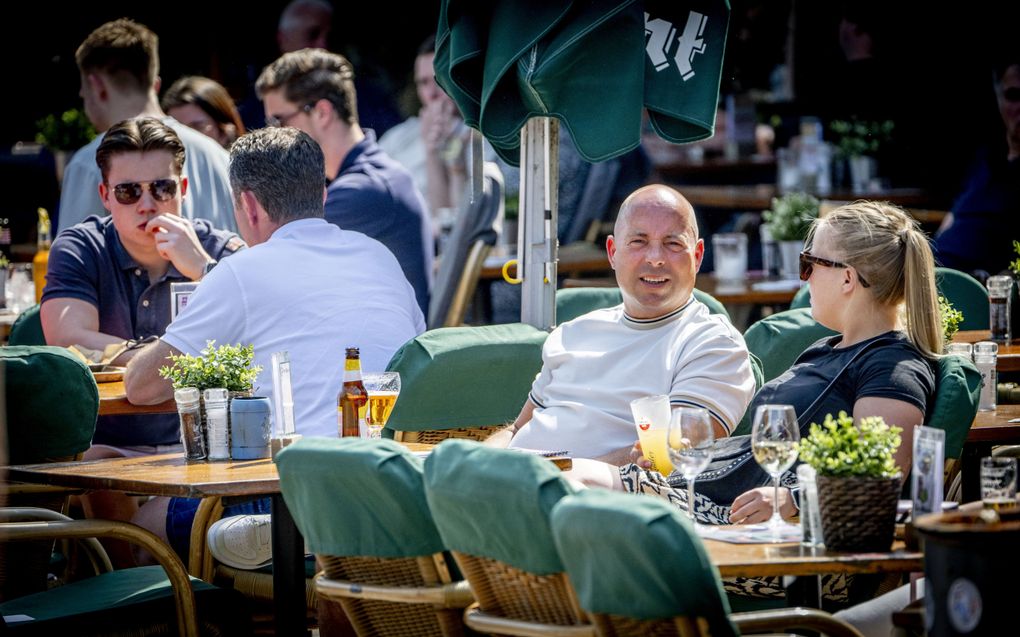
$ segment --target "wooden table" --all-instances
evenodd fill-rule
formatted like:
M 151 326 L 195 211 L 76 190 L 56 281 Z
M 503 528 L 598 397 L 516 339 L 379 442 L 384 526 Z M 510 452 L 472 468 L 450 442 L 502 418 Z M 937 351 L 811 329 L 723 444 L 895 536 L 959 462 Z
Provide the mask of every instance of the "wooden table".
M 557 252 L 557 273 L 561 276 L 576 276 L 581 274 L 604 273 L 611 271 L 605 247 L 586 242 L 577 242 L 564 246 L 560 246 Z M 502 250 L 493 250 L 485 260 L 479 277 L 484 280 L 502 279 L 502 267 L 505 262 L 517 258 L 515 253 L 508 254 Z M 512 268 L 510 274 L 516 277 L 517 269 Z
M 798 543 L 763 544 L 738 544 L 709 539 L 705 539 L 704 544 L 712 562 L 718 569 L 722 578 L 781 576 L 811 576 L 844 573 L 866 574 L 920 571 L 922 567 L 922 552 L 906 550 L 903 541 L 897 540 L 890 551 L 881 553 L 849 553 L 829 552 L 822 548 L 805 547 Z
M 779 305 L 789 305 L 800 288 L 800 281 L 778 287 L 779 279 L 762 276 L 760 273 L 748 273 L 747 277 L 739 281 L 721 281 L 712 273 L 698 273 L 695 284 L 698 289 L 711 295 L 724 304 Z
M 999 405 L 995 411 L 987 412 L 978 412 L 970 428 L 961 456 L 961 497 L 964 502 L 980 500 L 980 459 L 991 455 L 992 446 L 1010 444 L 1020 444 L 1020 423 L 1010 423 L 1009 420 L 1020 418 L 1020 405 L 1005 405 Z
M 698 273 L 696 280 L 696 288 L 711 295 L 724 304 L 779 305 L 789 305 L 800 287 L 792 285 L 778 289 L 761 289 L 754 284 L 765 282 L 772 282 L 778 280 L 751 273 L 746 280 L 720 283 L 713 273 Z M 563 281 L 563 288 L 592 287 L 618 287 L 615 277 L 599 277 L 597 278 L 568 278 Z
M 99 415 L 132 415 L 176 413 L 176 403 L 172 398 L 159 404 L 151 405 L 138 405 L 130 403 L 127 399 L 123 381 L 98 383 L 100 399 Z
M 72 487 L 90 490 L 113 490 L 146 495 L 188 497 L 223 496 L 269 496 L 272 501 L 273 580 L 275 625 L 277 635 L 305 635 L 305 604 L 304 542 L 279 491 L 279 478 L 275 464 L 269 460 L 188 463 L 181 453 L 128 458 L 113 458 L 91 461 L 13 466 L 7 468 L 7 479 L 12 481 Z
M 1020 345 L 1015 344 L 1016 340 L 1008 345 L 999 344 L 996 363 L 996 369 L 1000 372 L 1013 372 L 1020 371 Z M 959 331 L 953 337 L 953 342 L 968 343 L 975 343 L 981 341 L 986 341 L 990 339 L 991 334 L 990 330 L 969 330 L 967 331 Z
M 760 211 L 771 208 L 771 199 L 778 195 L 778 188 L 773 184 L 759 184 L 755 185 L 680 185 L 678 189 L 696 209 L 701 207 L 723 209 L 729 211 Z M 836 201 L 853 201 L 859 199 L 879 200 L 910 208 L 931 208 L 934 203 L 929 195 L 919 188 L 893 188 L 876 192 L 860 193 L 841 191 L 834 191 L 818 198 Z M 934 211 L 924 209 L 925 222 L 935 222 L 934 218 L 930 218 Z

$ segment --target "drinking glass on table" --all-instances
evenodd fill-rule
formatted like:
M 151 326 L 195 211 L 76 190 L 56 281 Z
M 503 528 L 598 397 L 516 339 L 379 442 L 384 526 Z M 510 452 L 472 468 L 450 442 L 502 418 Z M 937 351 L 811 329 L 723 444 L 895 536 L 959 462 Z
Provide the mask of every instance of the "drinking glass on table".
M 669 395 L 652 395 L 633 400 L 630 404 L 643 454 L 652 464 L 653 469 L 665 476 L 670 474 L 673 469 L 667 449 L 667 440 L 671 414 Z
M 362 381 L 369 396 L 369 405 L 367 422 L 369 438 L 380 438 L 382 429 L 385 425 L 394 407 L 399 394 L 401 385 L 399 372 L 371 372 L 364 374 Z
M 1016 499 L 1017 487 L 1017 459 L 1013 457 L 985 457 L 981 459 L 980 472 L 980 483 L 983 508 L 996 510 L 1000 512 L 1005 509 L 1011 509 L 1019 506 Z
M 688 511 L 692 524 L 696 525 L 694 484 L 697 475 L 708 467 L 713 454 L 714 434 L 708 410 L 700 408 L 679 407 L 673 411 L 668 432 L 668 452 L 674 468 L 682 473 L 687 482 L 688 496 Z
M 800 433 L 797 419 L 794 409 L 791 405 L 782 405 L 766 404 L 758 407 L 754 415 L 751 438 L 752 452 L 757 462 L 772 477 L 774 486 L 773 513 L 767 524 L 774 531 L 774 535 L 779 536 L 784 527 L 796 526 L 784 521 L 779 511 L 779 482 L 781 474 L 792 466 L 798 456 L 797 445 L 800 438 Z

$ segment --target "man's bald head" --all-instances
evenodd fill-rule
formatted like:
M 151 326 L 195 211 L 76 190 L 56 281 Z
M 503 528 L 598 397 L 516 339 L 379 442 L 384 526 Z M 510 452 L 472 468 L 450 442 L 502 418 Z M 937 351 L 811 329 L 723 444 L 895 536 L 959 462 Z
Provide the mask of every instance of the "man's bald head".
M 623 233 L 622 229 L 628 221 L 633 211 L 649 208 L 656 208 L 668 210 L 673 210 L 684 218 L 684 223 L 693 231 L 693 239 L 697 240 L 699 236 L 697 222 L 693 207 L 678 191 L 665 185 L 654 184 L 640 188 L 628 196 L 624 201 L 621 206 L 614 225 L 614 234 L 619 235 Z
M 672 188 L 660 185 L 654 185 L 641 188 L 629 196 L 624 202 L 617 217 L 614 234 L 607 238 L 607 252 L 623 297 L 625 311 L 631 317 L 637 319 L 649 319 L 661 317 L 682 307 L 690 298 L 703 255 L 704 245 L 698 237 L 698 229 L 693 209 L 687 200 Z

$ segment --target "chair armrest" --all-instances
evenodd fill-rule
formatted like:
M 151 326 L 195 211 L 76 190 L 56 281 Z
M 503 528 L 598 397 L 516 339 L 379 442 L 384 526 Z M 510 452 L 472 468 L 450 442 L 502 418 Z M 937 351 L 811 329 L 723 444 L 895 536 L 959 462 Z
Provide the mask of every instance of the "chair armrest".
M 734 613 L 729 617 L 742 634 L 758 633 L 797 628 L 813 630 L 832 637 L 864 637 L 859 631 L 848 623 L 824 611 L 801 607 Z
M 101 520 L 73 520 L 50 522 L 10 522 L 0 523 L 0 542 L 33 540 L 53 538 L 81 539 L 86 538 L 109 537 L 137 544 L 152 554 L 163 568 L 171 584 L 176 603 L 178 633 L 187 637 L 199 637 L 195 598 L 188 575 L 182 563 L 170 547 L 149 531 L 125 522 Z
M 470 628 L 476 631 L 489 634 L 510 635 L 518 637 L 596 637 L 595 625 L 585 624 L 568 626 L 568 625 L 547 624 L 506 618 L 485 613 L 475 603 L 466 609 L 464 615 L 464 622 Z
M 74 521 L 69 517 L 59 512 L 37 507 L 7 507 L 0 509 L 0 523 L 38 521 Z M 107 552 L 95 538 L 84 538 L 78 541 L 89 559 L 95 574 L 107 572 L 114 570 Z
M 331 579 L 320 574 L 315 580 L 317 594 L 327 598 L 352 598 L 394 602 L 430 604 L 444 608 L 465 608 L 476 600 L 466 580 L 440 586 L 408 587 L 364 585 L 348 581 Z

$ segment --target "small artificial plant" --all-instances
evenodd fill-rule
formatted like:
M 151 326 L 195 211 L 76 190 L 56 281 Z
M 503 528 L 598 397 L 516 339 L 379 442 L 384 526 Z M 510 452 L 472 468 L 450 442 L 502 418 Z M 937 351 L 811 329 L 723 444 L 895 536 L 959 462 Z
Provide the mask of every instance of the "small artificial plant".
M 895 124 L 892 120 L 876 121 L 864 121 L 854 119 L 850 120 L 836 120 L 830 123 L 830 131 L 836 136 L 836 153 L 842 157 L 850 157 L 877 154 L 882 145 L 886 143 L 891 139 Z
M 97 133 L 85 114 L 81 109 L 71 109 L 59 115 L 50 114 L 36 122 L 37 130 L 36 141 L 53 150 L 59 150 L 72 151 L 82 147 L 94 139 Z
M 772 199 L 772 208 L 762 213 L 763 219 L 768 225 L 773 239 L 777 241 L 803 241 L 807 236 L 808 230 L 812 222 L 818 217 L 820 203 L 818 199 L 809 194 L 802 192 L 791 192 Z
M 224 388 L 229 391 L 242 392 L 251 391 L 255 380 L 263 367 L 253 365 L 254 349 L 253 345 L 222 345 L 215 348 L 215 341 L 209 340 L 199 356 L 184 355 L 170 355 L 171 365 L 161 367 L 159 373 L 162 377 L 170 380 L 175 390 L 185 387 L 194 387 L 200 390 L 212 388 Z
M 841 410 L 834 420 L 831 414 L 826 415 L 823 424 L 811 423 L 809 435 L 799 442 L 799 458 L 814 468 L 818 474 L 833 477 L 893 478 L 899 471 L 894 459 L 894 453 L 901 444 L 900 427 L 887 425 L 881 417 L 866 417 L 855 424 L 853 418 Z
M 943 296 L 939 294 L 938 301 L 945 343 L 950 343 L 953 337 L 959 329 L 959 325 L 963 321 L 964 317 L 963 313 L 954 307 L 950 301 Z

